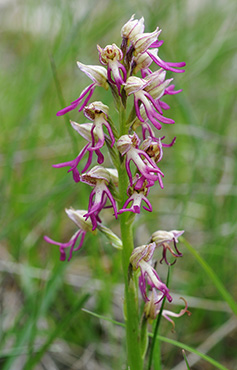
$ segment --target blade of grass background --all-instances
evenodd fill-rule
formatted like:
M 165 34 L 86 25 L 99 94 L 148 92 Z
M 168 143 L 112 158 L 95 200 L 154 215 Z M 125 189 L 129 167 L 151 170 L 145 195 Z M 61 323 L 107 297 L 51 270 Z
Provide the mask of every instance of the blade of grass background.
M 16 351 L 15 347 L 16 348 L 24 346 L 28 344 L 31 351 L 34 341 L 38 333 L 38 328 L 37 330 L 36 324 L 39 318 L 45 316 L 55 298 L 56 295 L 63 282 L 62 276 L 67 264 L 58 263 L 52 271 L 51 277 L 47 283 L 41 297 L 41 301 L 35 309 L 34 315 L 31 315 L 31 306 L 23 307 L 22 311 L 27 315 L 28 315 L 22 329 L 18 327 L 15 327 L 16 339 L 14 345 L 14 352 Z M 16 359 L 15 357 L 9 354 L 9 359 L 4 363 L 3 370 L 9 370 L 13 369 L 14 363 Z
M 195 249 L 182 237 L 180 239 L 184 244 L 187 248 L 193 255 L 202 267 L 212 281 L 223 298 L 227 303 L 233 312 L 233 313 L 237 315 L 237 304 L 227 290 L 213 270 L 205 261 Z
M 50 346 L 57 337 L 60 337 L 61 333 L 66 329 L 70 322 L 86 302 L 89 298 L 90 294 L 86 293 L 81 297 L 79 299 L 74 305 L 64 318 L 57 324 L 55 329 L 49 334 L 45 343 L 44 344 L 34 356 L 33 358 L 29 358 L 29 359 L 25 365 L 25 370 L 29 370 L 34 369 L 34 366 L 38 363 L 39 363 L 44 354 L 49 348 Z
M 185 362 L 187 366 L 187 370 L 191 370 L 188 363 L 185 351 L 183 349 L 182 352 Z
M 219 363 L 208 355 L 204 354 L 188 345 L 185 344 L 181 342 L 168 338 L 158 335 L 157 338 L 161 341 L 171 344 L 175 346 L 186 350 L 197 355 L 217 368 L 221 370 L 229 370 L 224 366 Z M 114 324 L 122 327 L 125 328 L 125 324 L 111 319 L 97 313 L 89 311 L 90 310 L 84 309 L 83 310 L 83 311 L 97 318 L 108 321 L 114 323 Z M 151 337 L 153 337 L 153 333 L 151 333 L 147 334 Z

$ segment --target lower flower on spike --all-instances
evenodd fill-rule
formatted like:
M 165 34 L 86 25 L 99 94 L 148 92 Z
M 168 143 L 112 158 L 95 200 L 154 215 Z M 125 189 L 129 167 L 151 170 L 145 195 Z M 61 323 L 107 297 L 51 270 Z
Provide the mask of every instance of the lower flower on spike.
M 86 212 L 87 211 L 81 210 L 75 210 L 71 208 L 70 209 L 66 209 L 65 211 L 70 219 L 75 223 L 78 228 L 78 230 L 71 238 L 67 243 L 56 242 L 47 236 L 44 236 L 44 240 L 49 243 L 52 244 L 57 245 L 61 248 L 59 248 L 60 252 L 60 260 L 62 261 L 66 260 L 66 250 L 69 249 L 69 255 L 68 260 L 69 262 L 72 257 L 73 252 L 77 251 L 78 250 L 82 247 L 85 236 L 87 232 L 92 232 L 92 225 L 90 220 L 85 220 L 84 216 Z M 79 246 L 76 246 L 77 240 L 78 240 L 81 235 L 81 239 L 78 245 Z
M 141 274 L 139 278 L 139 287 L 144 300 L 149 301 L 147 294 L 147 285 L 149 289 L 154 288 L 162 293 L 162 297 L 166 296 L 166 297 L 170 303 L 173 300 L 169 293 L 169 290 L 166 285 L 162 282 L 155 269 L 151 265 L 151 261 L 154 251 L 156 247 L 155 243 L 150 243 L 150 244 L 142 246 L 135 248 L 130 258 L 130 262 L 134 270 L 140 269 Z
M 158 293 L 154 287 L 149 295 L 149 299 L 145 304 L 144 311 L 145 315 L 147 318 L 152 320 L 156 319 L 156 318 L 160 311 L 162 303 L 163 298 L 162 294 Z M 184 300 L 185 305 L 184 309 L 182 309 L 179 313 L 175 313 L 169 310 L 162 310 L 162 316 L 172 323 L 173 327 L 173 331 L 175 327 L 175 325 L 174 321 L 169 317 L 180 317 L 184 315 L 186 313 L 190 316 L 191 314 L 189 310 L 188 312 L 188 307 L 187 303 L 185 299 L 181 297 L 180 299 Z

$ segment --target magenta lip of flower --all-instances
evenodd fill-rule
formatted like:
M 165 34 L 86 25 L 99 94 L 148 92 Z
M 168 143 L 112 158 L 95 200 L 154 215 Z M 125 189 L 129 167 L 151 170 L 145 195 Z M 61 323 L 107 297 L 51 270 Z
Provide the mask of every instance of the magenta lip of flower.
M 158 175 L 165 176 L 162 172 L 150 158 L 145 152 L 139 149 L 133 147 L 127 152 L 126 156 L 126 160 L 125 164 L 127 172 L 129 177 L 130 183 L 132 186 L 132 176 L 129 164 L 132 160 L 140 172 L 146 179 L 155 181 L 159 179 Z M 145 157 L 147 161 L 147 163 L 145 163 L 141 156 Z
M 117 218 L 117 213 L 116 204 L 114 199 L 111 193 L 107 187 L 104 182 L 100 181 L 95 187 L 91 193 L 89 199 L 88 214 L 87 212 L 84 216 L 86 220 L 90 217 L 91 218 L 92 226 L 92 231 L 96 229 L 97 225 L 97 222 L 96 217 L 99 213 L 105 206 L 105 204 L 108 197 L 110 200 L 114 210 L 115 217 Z
M 125 165 L 130 182 L 131 186 L 133 183 L 133 179 L 132 174 L 130 168 L 130 162 L 133 161 L 137 168 L 145 179 L 152 181 L 161 180 L 160 177 L 165 175 L 162 172 L 145 152 L 137 147 L 140 141 L 137 135 L 134 132 L 134 135 L 124 135 L 117 141 L 117 146 L 122 156 L 126 154 L 126 158 Z
M 81 104 L 80 108 L 79 109 L 79 113 L 86 106 L 92 95 L 96 86 L 101 86 L 105 88 L 107 90 L 109 86 L 107 82 L 107 76 L 106 78 L 107 73 L 106 69 L 104 67 L 100 66 L 85 65 L 79 62 L 77 62 L 77 64 L 81 71 L 85 73 L 93 82 L 93 83 L 84 89 L 80 95 L 79 98 L 74 101 L 67 107 L 59 111 L 56 115 L 59 116 L 63 115 L 76 108 Z M 83 103 L 83 99 L 85 99 L 84 101 Z
M 173 71 L 171 72 L 182 73 L 186 71 L 183 69 L 179 69 L 179 67 L 183 67 L 187 64 L 184 62 L 177 62 L 179 63 L 167 62 L 163 61 L 162 59 L 157 56 L 157 57 L 152 54 L 149 50 L 146 50 L 147 53 L 156 64 L 162 68 L 166 70 Z
M 145 301 L 149 301 L 146 291 L 146 286 L 147 284 L 152 288 L 159 290 L 163 294 L 163 298 L 165 295 L 171 303 L 172 298 L 169 294 L 169 290 L 165 284 L 161 280 L 155 269 L 151 265 L 151 260 L 153 256 L 156 246 L 156 245 L 153 241 L 152 243 L 135 248 L 132 253 L 130 258 L 130 262 L 134 270 L 140 269 L 141 274 L 139 278 L 139 287 L 142 295 Z
M 60 260 L 63 261 L 66 259 L 66 254 L 65 249 L 69 248 L 69 253 L 68 262 L 71 259 L 73 252 L 78 250 L 82 247 L 85 236 L 88 231 L 92 232 L 92 226 L 90 222 L 84 220 L 83 215 L 84 215 L 86 211 L 76 211 L 73 209 L 67 209 L 65 210 L 68 216 L 76 225 L 79 230 L 75 233 L 67 243 L 56 242 L 47 236 L 44 236 L 44 240 L 49 243 L 52 244 L 59 246 L 60 254 Z M 78 246 L 75 249 L 75 247 L 77 240 L 81 235 L 81 239 Z
M 68 260 L 69 262 L 72 257 L 73 252 L 77 251 L 78 250 L 82 247 L 83 243 L 86 233 L 86 231 L 80 230 L 79 229 L 67 243 L 63 243 L 57 242 L 46 236 L 44 236 L 44 240 L 49 243 L 52 244 L 57 245 L 61 248 L 59 248 L 60 252 L 60 259 L 61 261 L 65 261 L 66 259 L 66 254 L 65 250 L 66 248 L 70 248 L 70 250 Z M 77 248 L 74 248 L 77 241 L 80 235 L 81 235 L 81 239 L 79 244 Z
M 164 95 L 172 95 L 177 94 L 183 91 L 182 89 L 176 90 L 176 91 L 174 90 L 175 86 L 176 85 L 173 84 L 169 85 L 169 86 L 165 88 Z
M 164 297 L 162 294 L 158 294 L 156 290 L 156 289 L 153 288 L 150 295 L 149 294 L 150 301 L 146 302 L 144 310 L 147 317 L 152 319 L 154 320 L 160 312 L 162 301 Z M 180 297 L 184 302 L 185 303 L 185 307 L 178 313 L 173 312 L 169 310 L 163 310 L 162 312 L 162 316 L 166 318 L 168 321 L 172 323 L 174 329 L 175 326 L 174 321 L 169 317 L 180 317 L 186 313 L 190 316 L 191 313 L 188 311 L 188 307 L 187 302 L 184 298 Z
M 167 250 L 170 250 L 169 251 L 173 257 L 178 258 L 178 257 L 182 257 L 182 253 L 179 251 L 177 247 L 178 239 L 184 232 L 184 230 L 181 231 L 173 230 L 169 232 L 160 230 L 152 234 L 151 240 L 156 243 L 157 247 L 161 246 L 163 247 L 162 258 L 160 261 L 161 264 L 164 259 L 167 265 L 172 265 L 176 262 L 176 258 L 173 263 L 169 263 L 167 259 Z M 175 251 L 171 248 L 170 243 L 173 243 L 175 250 Z
M 82 173 L 86 172 L 89 167 L 91 164 L 94 150 L 97 156 L 97 163 L 102 164 L 104 161 L 104 157 L 100 150 L 94 148 L 94 136 L 91 143 L 89 143 L 81 150 L 79 154 L 74 160 L 57 164 L 51 166 L 55 168 L 70 167 L 68 171 L 66 172 L 71 172 L 71 170 L 73 174 L 73 178 L 75 182 L 79 182 L 80 180 L 80 174 L 77 168 L 78 165 L 87 152 L 89 153 L 87 162 L 81 172 Z M 90 147 L 92 147 L 93 151 L 90 151 Z
M 157 102 L 145 88 L 149 89 L 149 85 L 153 83 L 153 82 L 150 76 L 147 80 L 143 79 L 140 79 L 136 77 L 129 77 L 125 89 L 128 95 L 134 94 L 134 104 L 137 116 L 140 121 L 143 122 L 146 120 L 142 117 L 140 110 L 141 110 L 141 106 L 139 106 L 139 101 L 144 108 L 147 117 L 156 128 L 160 130 L 162 126 L 160 122 L 168 124 L 174 124 L 175 122 L 174 120 L 164 117 L 159 102 Z M 158 78 L 157 83 L 159 87 L 159 80 Z M 168 83 L 172 80 L 168 80 L 167 83 Z M 154 91 L 157 90 L 153 87 Z M 156 112 L 157 109 L 160 113 Z M 159 73 L 155 75 L 159 76 Z
M 98 140 L 95 146 L 90 147 L 88 150 L 91 151 L 97 150 L 101 148 L 104 144 L 105 140 L 105 136 L 103 131 L 103 127 L 101 126 L 105 126 L 107 128 L 109 135 L 111 139 L 111 147 L 113 147 L 115 140 L 112 129 L 111 128 L 108 122 L 104 119 L 105 120 L 97 119 L 97 120 L 95 119 L 93 128 L 92 129 L 91 134 L 92 132 L 92 136 L 94 139 L 94 131 L 96 131 L 96 135 L 98 138 Z
M 160 279 L 157 273 L 153 267 L 146 262 L 142 260 L 141 260 L 139 264 L 140 270 L 141 270 L 141 274 L 139 278 L 139 287 L 144 300 L 149 302 L 149 298 L 147 297 L 146 288 L 146 280 L 148 285 L 152 288 L 155 288 L 164 294 L 162 295 L 166 297 L 170 303 L 172 300 L 172 298 L 169 293 L 169 289 L 167 287 Z
M 114 210 L 115 217 L 117 218 L 117 212 L 116 203 L 111 193 L 106 184 L 109 184 L 112 174 L 111 176 L 111 172 L 100 166 L 97 166 L 92 169 L 86 173 L 81 176 L 81 181 L 86 183 L 94 187 L 90 195 L 89 200 L 88 212 L 84 216 L 86 220 L 90 217 L 92 224 L 92 230 L 94 230 L 97 226 L 98 215 L 101 210 L 105 207 L 106 201 L 108 198 L 111 203 Z
M 76 108 L 80 105 L 81 102 L 82 104 L 81 106 L 78 111 L 81 112 L 85 106 L 86 106 L 92 95 L 94 91 L 96 84 L 95 82 L 84 89 L 80 95 L 79 98 L 74 101 L 68 106 L 57 112 L 56 116 L 61 116 Z M 82 103 L 84 97 L 85 99 L 84 102 Z M 85 96 L 88 94 L 89 95 L 85 98 Z
M 79 182 L 80 180 L 80 175 L 78 170 L 77 167 L 79 163 L 84 156 L 90 145 L 90 143 L 88 143 L 81 151 L 77 157 L 74 160 L 57 164 L 51 166 L 55 168 L 60 168 L 70 166 L 70 169 L 66 172 L 73 172 L 73 178 L 75 182 Z M 86 170 L 89 166 L 91 163 L 92 159 L 92 155 L 89 154 L 89 157 L 86 165 L 83 170 L 86 171 Z
M 108 74 L 108 81 L 111 83 L 116 85 L 119 93 L 120 93 L 121 87 L 123 85 L 124 85 L 126 80 L 127 74 L 125 67 L 120 63 L 117 60 L 115 64 L 115 62 L 108 64 L 108 70 L 107 68 Z M 120 71 L 122 72 L 122 76 L 121 77 Z M 114 81 L 112 78 L 113 75 Z
M 135 191 L 134 192 L 126 201 L 122 209 L 118 211 L 118 214 L 129 211 L 135 213 L 139 214 L 140 212 L 141 204 L 142 200 L 146 203 L 148 207 L 143 206 L 144 209 L 150 212 L 152 212 L 152 205 L 143 193 L 139 193 Z M 131 206 L 128 208 L 126 208 L 130 202 L 132 202 Z
M 105 135 L 103 131 L 103 126 L 105 126 L 108 131 L 111 141 L 111 147 L 114 145 L 115 141 L 114 135 L 109 123 L 107 120 L 109 108 L 101 102 L 97 101 L 92 103 L 88 106 L 84 107 L 84 114 L 89 120 L 93 121 L 93 123 L 90 131 L 93 142 L 97 144 L 93 145 L 87 150 L 92 151 L 97 150 L 101 148 L 104 144 L 105 140 Z
M 139 119 L 143 122 L 144 122 L 144 120 L 141 115 L 140 112 L 139 102 L 140 100 L 145 109 L 147 117 L 158 130 L 160 130 L 162 126 L 160 122 L 167 124 L 173 124 L 176 122 L 173 120 L 165 117 L 161 114 L 155 111 L 157 110 L 154 109 L 160 110 L 160 108 L 158 104 L 152 97 L 148 92 L 144 91 L 140 92 L 138 92 L 134 94 L 134 103 L 137 115 Z

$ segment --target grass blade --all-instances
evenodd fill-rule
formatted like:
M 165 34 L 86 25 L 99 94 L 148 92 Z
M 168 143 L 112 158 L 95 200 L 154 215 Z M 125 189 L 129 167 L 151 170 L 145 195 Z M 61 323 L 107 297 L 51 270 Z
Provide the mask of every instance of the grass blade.
M 200 255 L 184 238 L 180 239 L 183 242 L 187 248 L 193 255 L 205 271 L 216 287 L 220 294 L 227 303 L 233 312 L 237 315 L 237 304 L 222 283 L 218 277 L 212 269 L 205 261 Z

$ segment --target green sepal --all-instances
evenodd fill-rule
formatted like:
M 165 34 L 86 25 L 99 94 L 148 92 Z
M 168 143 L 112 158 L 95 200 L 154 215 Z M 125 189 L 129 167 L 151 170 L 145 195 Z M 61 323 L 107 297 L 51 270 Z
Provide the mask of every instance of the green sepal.
M 119 136 L 118 131 L 116 126 L 115 124 L 110 117 L 109 115 L 107 118 L 107 120 L 113 132 L 113 134 L 116 140 L 117 138 L 118 140 Z
M 111 146 L 111 142 L 110 138 L 109 138 L 105 136 L 105 140 L 107 147 L 108 148 L 111 159 L 115 167 L 116 168 L 118 169 L 120 164 L 120 160 L 118 151 L 116 146 L 115 144 L 112 148 Z
M 98 228 L 100 232 L 102 232 L 111 243 L 114 248 L 118 249 L 122 249 L 122 242 L 119 237 L 108 228 L 106 226 L 99 224 L 98 224 L 97 228 Z
M 133 104 L 133 108 L 131 110 L 128 118 L 126 124 L 127 127 L 132 125 L 133 122 L 136 117 L 137 117 L 136 114 L 135 106 Z
M 119 111 L 120 103 L 120 98 L 118 92 L 117 87 L 115 87 L 115 85 L 109 82 L 108 81 L 112 94 L 112 95 L 114 99 L 115 106 L 117 111 Z
M 109 189 L 114 199 L 118 202 L 120 202 L 120 196 L 118 192 L 114 183 L 110 182 L 108 186 Z
M 121 91 L 121 93 L 122 103 L 125 109 L 126 109 L 127 95 L 125 90 L 124 87 L 123 87 Z

